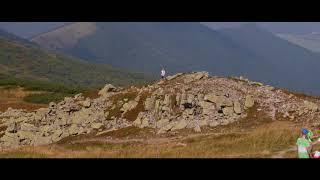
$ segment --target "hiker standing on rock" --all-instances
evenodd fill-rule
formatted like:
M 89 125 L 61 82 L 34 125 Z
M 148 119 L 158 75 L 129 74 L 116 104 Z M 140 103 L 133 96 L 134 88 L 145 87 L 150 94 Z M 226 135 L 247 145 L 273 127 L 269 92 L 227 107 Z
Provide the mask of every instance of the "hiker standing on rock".
M 302 135 L 298 138 L 296 143 L 298 152 L 298 157 L 301 158 L 309 158 L 311 157 L 311 153 L 310 153 L 312 148 L 312 144 L 310 142 L 307 138 L 307 136 L 309 132 L 307 129 L 302 129 L 301 134 Z
M 164 68 L 162 68 L 161 73 L 161 78 L 164 79 L 165 75 L 166 72 L 165 72 Z

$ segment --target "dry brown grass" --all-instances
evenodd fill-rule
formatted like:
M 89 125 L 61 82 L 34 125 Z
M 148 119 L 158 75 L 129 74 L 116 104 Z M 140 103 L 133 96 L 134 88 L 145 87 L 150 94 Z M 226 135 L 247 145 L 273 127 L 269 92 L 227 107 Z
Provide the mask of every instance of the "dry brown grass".
M 289 148 L 294 145 L 299 132 L 299 129 L 293 126 L 288 122 L 275 122 L 266 125 L 262 125 L 247 134 L 239 134 L 233 133 L 222 135 L 210 135 L 187 138 L 183 140 L 169 141 L 165 143 L 153 144 L 148 144 L 139 142 L 115 143 L 109 143 L 97 141 L 59 144 L 55 145 L 38 147 L 26 147 L 15 150 L 0 153 L 0 157 L 64 157 L 105 158 L 155 158 L 159 157 L 172 158 L 213 158 L 248 157 L 270 157 L 281 150 Z M 124 132 L 120 132 L 116 135 L 119 137 L 126 137 L 128 134 Z M 290 157 L 294 156 L 294 152 L 287 152 L 284 157 Z
M 41 108 L 47 107 L 49 105 L 44 104 L 40 104 L 28 103 L 22 102 L 12 103 L 0 102 L 0 111 L 4 112 L 5 111 L 10 107 L 14 109 L 24 109 L 28 111 L 33 111 L 38 109 Z
M 47 107 L 47 105 L 43 104 L 39 104 L 24 102 L 23 99 L 26 95 L 42 93 L 44 92 L 36 91 L 28 91 L 22 90 L 24 89 L 20 87 L 16 87 L 10 88 L 0 87 L 0 111 L 4 112 L 5 111 L 10 107 L 16 109 L 24 109 L 28 111 L 32 111 L 43 107 Z
M 83 95 L 86 99 L 87 97 L 93 99 L 95 99 L 99 97 L 98 93 L 99 91 L 99 90 L 87 90 L 89 91 L 85 91 L 83 94 Z

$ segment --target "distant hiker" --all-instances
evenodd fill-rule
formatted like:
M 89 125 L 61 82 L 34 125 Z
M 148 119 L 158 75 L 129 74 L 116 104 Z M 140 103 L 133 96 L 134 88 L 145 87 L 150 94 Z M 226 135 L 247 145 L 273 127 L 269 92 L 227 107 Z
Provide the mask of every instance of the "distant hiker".
M 301 158 L 310 158 L 310 154 L 312 146 L 308 139 L 307 140 L 307 135 L 309 131 L 306 129 L 302 129 L 301 134 L 302 135 L 298 138 L 296 143 L 298 152 L 298 157 Z
M 166 72 L 165 72 L 164 68 L 162 68 L 161 73 L 161 78 L 164 79 L 165 75 Z

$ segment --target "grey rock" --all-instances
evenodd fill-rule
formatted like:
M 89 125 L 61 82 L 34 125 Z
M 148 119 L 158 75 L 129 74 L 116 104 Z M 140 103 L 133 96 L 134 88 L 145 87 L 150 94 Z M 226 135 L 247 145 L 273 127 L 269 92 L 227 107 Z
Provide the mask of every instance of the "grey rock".
M 235 101 L 234 103 L 234 107 L 232 108 L 234 108 L 234 112 L 239 115 L 242 113 L 241 107 L 241 103 L 240 105 L 239 101 Z
M 245 99 L 245 106 L 246 108 L 250 108 L 254 106 L 254 100 L 252 96 L 251 95 L 247 95 Z

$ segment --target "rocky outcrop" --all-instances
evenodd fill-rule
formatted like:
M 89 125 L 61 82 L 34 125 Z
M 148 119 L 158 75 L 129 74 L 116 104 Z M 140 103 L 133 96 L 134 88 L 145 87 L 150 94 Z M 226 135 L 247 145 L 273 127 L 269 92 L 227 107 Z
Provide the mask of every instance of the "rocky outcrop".
M 99 97 L 95 99 L 86 98 L 79 94 L 72 97 L 67 97 L 59 103 L 50 103 L 47 108 L 42 108 L 32 112 L 11 108 L 0 114 L 0 120 L 7 128 L 0 139 L 0 147 L 16 147 L 26 145 L 39 145 L 53 143 L 67 137 L 86 134 L 107 132 L 131 126 L 142 128 L 154 128 L 158 134 L 174 131 L 176 133 L 183 129 L 190 129 L 196 132 L 201 132 L 206 127 L 212 128 L 227 125 L 239 121 L 247 116 L 250 109 L 258 112 L 262 111 L 274 120 L 281 117 L 294 121 L 311 120 L 314 124 L 319 123 L 320 116 L 318 99 L 307 100 L 282 91 L 273 87 L 256 82 L 252 82 L 247 79 L 214 77 L 210 77 L 206 71 L 185 74 L 180 73 L 169 77 L 160 84 L 156 83 L 142 88 L 131 87 L 127 89 L 116 88 L 109 84 L 99 91 Z M 128 97 L 124 95 L 129 93 L 137 95 Z M 127 115 L 131 116 L 130 120 L 126 119 Z
M 48 108 L 41 108 L 32 112 L 28 112 L 24 110 L 18 110 L 9 108 L 8 110 L 0 115 L 0 118 L 7 127 L 4 135 L 0 139 L 0 147 L 17 147 L 23 145 L 41 145 L 56 142 L 66 137 L 74 135 L 87 134 L 99 129 L 108 129 L 116 127 L 126 127 L 132 125 L 127 120 L 121 119 L 107 120 L 104 112 L 107 107 L 106 99 L 104 98 L 91 99 L 82 97 L 82 95 L 76 95 L 74 98 L 68 97 L 58 103 L 50 103 Z

